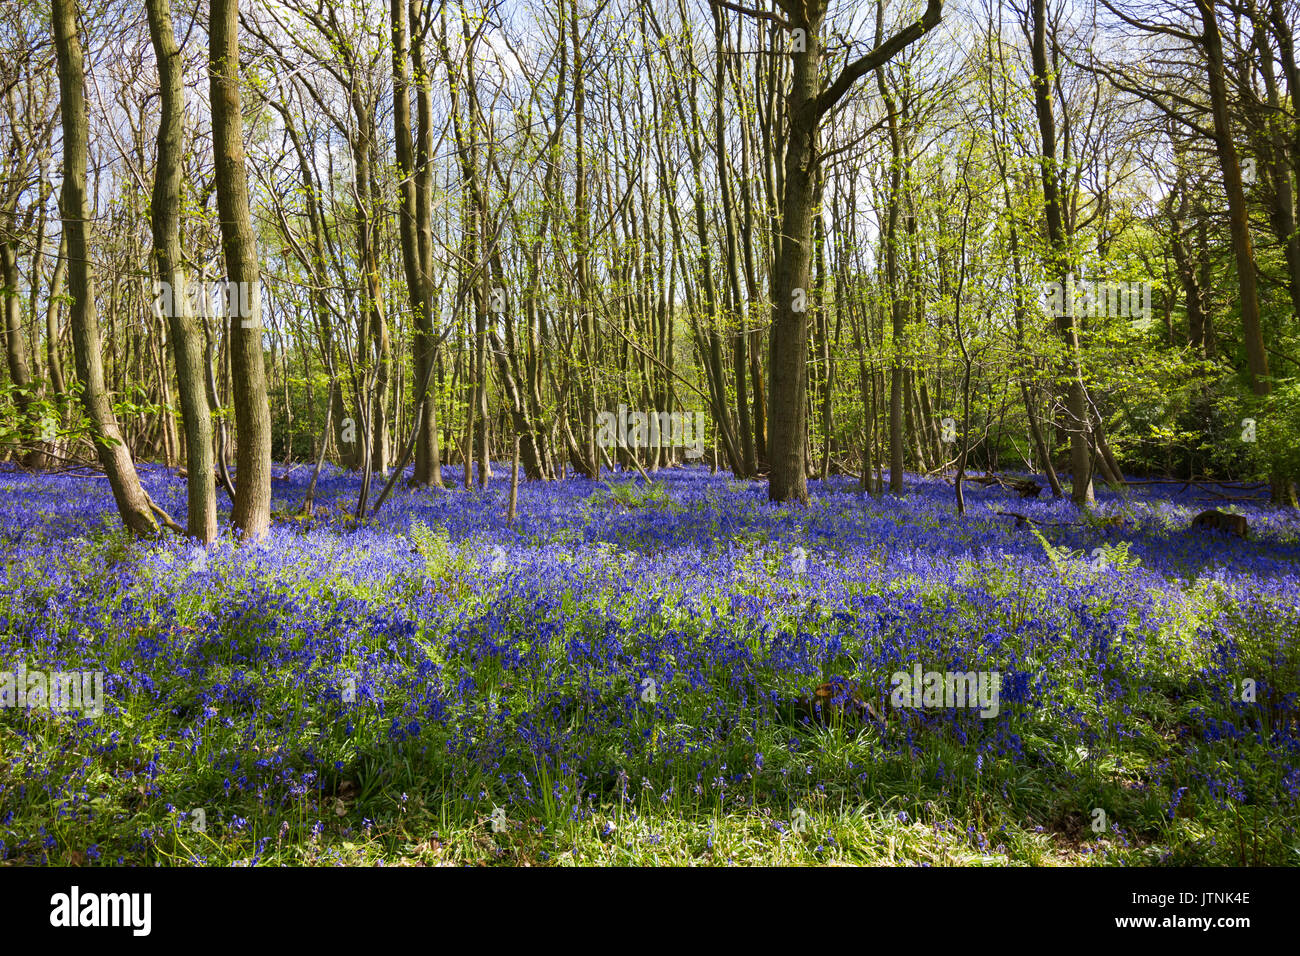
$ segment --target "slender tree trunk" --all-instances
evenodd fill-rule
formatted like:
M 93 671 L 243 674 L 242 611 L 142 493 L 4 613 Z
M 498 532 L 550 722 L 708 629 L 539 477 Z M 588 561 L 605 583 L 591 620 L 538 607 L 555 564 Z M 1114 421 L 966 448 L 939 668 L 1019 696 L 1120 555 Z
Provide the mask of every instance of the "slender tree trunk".
M 72 298 L 70 320 L 76 364 L 82 388 L 81 401 L 91 424 L 93 443 L 125 525 L 136 535 L 155 535 L 158 530 L 150 505 L 120 431 L 105 388 L 102 358 L 102 346 L 95 303 L 94 276 L 90 262 L 87 235 L 91 215 L 86 186 L 88 126 L 84 89 L 84 56 L 77 28 L 76 0 L 52 0 L 52 15 L 60 85 L 64 168 L 62 207 L 67 244 L 69 293 Z
M 46 455 L 38 443 L 43 429 L 36 401 L 35 387 L 28 363 L 22 334 L 23 318 L 23 305 L 19 290 L 20 279 L 16 246 L 9 241 L 0 244 L 0 279 L 3 283 L 4 313 L 5 352 L 11 383 L 16 390 L 15 401 L 19 414 L 24 423 L 20 433 L 21 437 L 29 446 L 23 455 L 24 464 L 29 468 L 40 469 L 45 465 Z
M 165 302 L 175 358 L 181 410 L 186 439 L 187 491 L 187 528 L 189 535 L 207 544 L 215 539 L 217 532 L 216 487 L 213 480 L 214 466 L 212 423 L 205 389 L 204 348 L 193 311 L 180 241 L 181 187 L 184 152 L 184 67 L 174 33 L 169 0 L 146 0 L 149 26 L 160 75 L 161 100 L 157 152 L 157 169 L 151 205 L 155 265 L 159 279 L 168 286 Z
M 236 468 L 236 491 L 232 514 L 233 527 L 251 539 L 262 539 L 270 528 L 271 426 L 263 356 L 260 290 L 260 270 L 250 212 L 240 100 L 238 46 L 238 0 L 212 0 L 209 64 L 216 188 L 228 281 L 235 283 L 248 306 L 230 319 L 232 389 L 237 433 Z
M 399 178 L 399 226 L 403 262 L 416 330 L 414 338 L 415 384 L 425 382 L 434 359 L 433 306 L 433 282 L 427 258 L 430 244 L 431 171 L 428 166 L 427 81 L 422 53 L 411 54 L 407 0 L 391 0 L 391 21 L 393 36 L 394 125 Z M 419 401 L 424 413 L 419 419 L 413 484 L 434 487 L 441 487 L 435 391 L 428 389 Z M 411 137 L 410 81 L 410 63 L 413 58 L 422 75 L 418 78 L 417 111 L 419 161 L 417 169 L 416 146 Z M 415 45 L 422 50 L 422 39 L 417 38 Z
M 583 345 L 581 352 L 584 365 L 581 370 L 582 394 L 581 405 L 582 437 L 580 445 L 581 458 L 574 463 L 586 477 L 598 481 L 600 476 L 600 461 L 596 440 L 596 362 L 597 338 L 595 311 L 591 295 L 589 234 L 590 230 L 588 202 L 588 174 L 586 158 L 586 94 L 585 59 L 582 34 L 579 28 L 578 0 L 572 0 L 570 7 L 570 35 L 573 46 L 573 110 L 575 145 L 574 233 L 576 248 L 574 252 L 579 314 Z
M 1032 54 L 1035 107 L 1042 144 L 1041 166 L 1047 233 L 1053 259 L 1049 273 L 1059 281 L 1065 293 L 1065 306 L 1057 317 L 1058 330 L 1065 343 L 1067 354 L 1064 375 L 1067 381 L 1067 413 L 1072 479 L 1072 499 L 1076 505 L 1087 506 L 1093 503 L 1092 467 L 1089 443 L 1090 417 L 1080 361 L 1080 350 L 1073 306 L 1072 265 L 1069 258 L 1058 167 L 1055 123 L 1051 98 L 1052 85 L 1047 57 L 1045 0 L 1034 0 Z

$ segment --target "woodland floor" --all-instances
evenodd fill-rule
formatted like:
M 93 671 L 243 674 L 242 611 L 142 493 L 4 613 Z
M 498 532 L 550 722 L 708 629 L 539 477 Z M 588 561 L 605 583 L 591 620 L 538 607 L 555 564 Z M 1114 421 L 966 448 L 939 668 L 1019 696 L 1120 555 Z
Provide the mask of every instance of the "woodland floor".
M 1140 484 L 1123 497 L 1100 488 L 1097 509 L 1083 516 L 1066 501 L 1022 501 L 1006 490 L 968 487 L 968 515 L 955 518 L 950 483 L 910 476 L 905 497 L 862 497 L 848 478 L 813 483 L 810 507 L 771 507 L 764 485 L 688 468 L 659 473 L 648 488 L 635 475 L 521 485 L 516 524 L 505 522 L 506 469 L 483 491 L 402 490 L 360 528 L 347 521 L 360 481 L 354 474 L 326 473 L 312 521 L 296 517 L 310 470 L 301 466 L 274 484 L 276 521 L 268 541 L 239 546 L 227 534 L 207 551 L 178 536 L 135 542 L 122 533 L 102 477 L 0 472 L 0 670 L 103 672 L 102 715 L 0 707 L 0 864 L 612 864 L 890 863 L 907 865 L 1288 864 L 1300 863 L 1300 523 L 1243 488 L 1217 488 L 1234 502 L 1194 487 Z M 961 707 L 896 707 L 891 675 L 923 670 L 1000 673 L 997 716 Z M 1188 528 L 1192 515 L 1213 506 L 1247 515 L 1250 540 Z M 145 487 L 173 514 L 183 515 L 185 483 L 168 470 L 145 467 Z M 1036 528 L 994 512 L 1024 513 Z

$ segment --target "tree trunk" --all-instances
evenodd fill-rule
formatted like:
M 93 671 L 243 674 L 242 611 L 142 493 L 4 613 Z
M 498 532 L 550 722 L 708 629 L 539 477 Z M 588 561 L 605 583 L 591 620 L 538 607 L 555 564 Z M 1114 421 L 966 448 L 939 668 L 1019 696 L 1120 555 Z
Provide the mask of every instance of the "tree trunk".
M 430 253 L 431 170 L 428 165 L 428 78 L 424 73 L 421 36 L 414 41 L 417 53 L 410 50 L 407 0 L 391 0 L 393 47 L 394 122 L 399 181 L 399 225 L 403 262 L 416 329 L 414 339 L 414 381 L 418 386 L 430 378 L 429 371 L 434 361 L 435 338 L 433 328 L 433 282 L 427 257 Z M 427 388 L 423 396 L 417 396 L 422 412 L 418 427 L 413 484 L 441 488 L 435 391 Z M 410 68 L 409 57 L 415 61 L 420 72 L 417 111 L 418 134 L 414 145 L 411 137 Z M 420 151 L 417 167 L 416 148 Z
M 231 520 L 238 531 L 255 540 L 265 537 L 270 525 L 271 426 L 263 357 L 259 264 L 249 205 L 239 85 L 238 32 L 238 0 L 212 0 L 209 61 L 216 190 L 228 280 L 240 289 L 239 300 L 248 304 L 229 320 L 232 387 L 237 434 L 236 465 L 236 491 Z
M 936 26 L 941 17 L 942 0 L 929 0 L 924 15 L 845 67 L 829 87 L 821 90 L 819 75 L 821 60 L 820 32 L 827 8 L 827 0 L 780 0 L 793 28 L 790 32 L 792 75 L 786 102 L 788 133 L 786 141 L 779 250 L 773 284 L 773 321 L 770 336 L 769 500 L 808 502 L 804 457 L 807 440 L 807 307 L 812 246 L 812 225 L 818 176 L 817 133 L 823 115 L 842 98 L 860 77 L 875 69 Z
M 184 67 L 174 33 L 169 0 L 146 0 L 148 19 L 160 77 L 161 96 L 156 175 L 151 206 L 155 264 L 160 281 L 167 284 L 165 304 L 174 352 L 186 447 L 187 483 L 187 528 L 189 535 L 207 544 L 217 536 L 216 487 L 213 480 L 214 466 L 211 416 L 205 391 L 204 349 L 193 312 L 180 239 L 181 182 L 184 153 Z
M 1072 266 L 1070 262 L 1059 182 L 1055 122 L 1051 99 L 1051 84 L 1047 57 L 1045 0 L 1034 0 L 1032 54 L 1035 107 L 1042 144 L 1041 166 L 1047 233 L 1053 259 L 1048 272 L 1060 282 L 1065 294 L 1065 306 L 1057 317 L 1058 330 L 1066 345 L 1067 354 L 1063 375 L 1067 382 L 1067 412 L 1072 480 L 1072 499 L 1076 505 L 1087 506 L 1094 502 L 1089 441 L 1090 419 L 1080 360 L 1080 350 L 1073 310 Z
M 73 297 L 69 315 L 78 374 L 82 385 L 81 400 L 90 422 L 95 450 L 107 476 L 118 510 L 127 528 L 137 535 L 155 535 L 158 530 L 150 505 L 120 431 L 105 388 L 100 334 L 96 309 L 93 270 L 90 263 L 87 236 L 91 215 L 86 186 L 88 125 L 84 88 L 84 57 L 77 29 L 76 0 L 52 0 L 52 15 L 60 85 L 63 140 L 64 178 L 62 192 L 63 227 L 67 242 L 69 296 Z
M 23 307 L 19 289 L 20 280 L 16 246 L 10 242 L 0 243 L 0 279 L 3 283 L 4 313 L 5 352 L 11 383 L 15 390 L 15 404 L 24 423 L 20 431 L 21 440 L 29 446 L 23 454 L 23 462 L 29 468 L 40 469 L 45 466 L 46 456 L 39 444 L 42 429 L 33 380 L 27 360 L 22 333 L 23 318 L 22 311 Z
M 816 183 L 817 100 L 821 57 L 820 32 L 826 8 L 825 0 L 813 0 L 804 7 L 795 25 L 804 31 L 804 50 L 792 52 L 792 73 L 787 109 L 790 124 L 786 149 L 780 236 L 782 240 L 773 289 L 774 309 L 769 344 L 769 499 L 778 502 L 809 500 L 804 462 L 804 448 L 807 434 L 806 391 L 807 326 L 813 207 Z

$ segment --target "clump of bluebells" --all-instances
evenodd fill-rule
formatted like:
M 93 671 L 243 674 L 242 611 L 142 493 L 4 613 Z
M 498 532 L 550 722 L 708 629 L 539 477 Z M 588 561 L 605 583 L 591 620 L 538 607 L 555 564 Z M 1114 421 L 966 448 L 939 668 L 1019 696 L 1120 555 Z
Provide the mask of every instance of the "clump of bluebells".
M 945 481 L 914 478 L 901 498 L 862 496 L 846 478 L 812 483 L 810 506 L 771 506 L 764 487 L 691 468 L 656 473 L 651 490 L 636 475 L 614 475 L 609 487 L 579 479 L 521 485 L 516 522 L 505 521 L 508 477 L 472 491 L 400 490 L 360 528 L 349 520 L 360 479 L 339 471 L 321 477 L 312 518 L 298 516 L 309 476 L 300 468 L 274 484 L 276 523 L 260 544 L 224 537 L 207 550 L 177 536 L 136 542 L 120 531 L 102 479 L 0 473 L 0 670 L 103 672 L 103 714 L 0 707 L 0 862 L 230 864 L 595 859 L 614 851 L 756 861 L 771 859 L 957 862 L 979 856 L 1028 860 L 1245 864 L 1292 862 L 1300 785 L 1300 530 L 1293 516 L 1244 497 L 1231 505 L 1251 521 L 1250 541 L 1185 528 L 1203 506 L 1184 489 L 1101 496 L 1088 516 L 1064 501 L 1009 502 L 999 489 L 967 489 L 968 514 L 958 519 Z M 996 715 L 961 706 L 897 706 L 892 688 L 918 664 L 923 672 L 998 674 Z M 172 513 L 184 513 L 184 483 L 162 468 L 143 468 L 148 493 Z M 1016 509 L 1038 525 L 1037 535 L 996 511 Z

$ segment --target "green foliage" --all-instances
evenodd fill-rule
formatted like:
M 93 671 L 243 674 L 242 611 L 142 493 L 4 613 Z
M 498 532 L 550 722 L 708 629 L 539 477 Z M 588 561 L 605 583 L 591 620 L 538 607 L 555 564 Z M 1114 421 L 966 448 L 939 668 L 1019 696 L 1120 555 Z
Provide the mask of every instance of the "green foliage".
M 1126 573 L 1139 566 L 1141 560 L 1131 552 L 1131 542 L 1125 541 L 1100 543 L 1090 553 L 1052 544 L 1039 529 L 1031 524 L 1030 529 L 1035 538 L 1039 541 L 1056 573 L 1063 579 L 1069 580 L 1078 577 L 1080 573 L 1087 571 L 1112 571 Z
M 642 485 L 631 482 L 617 482 L 603 482 L 604 490 L 594 493 L 589 500 L 596 505 L 616 505 L 628 508 L 640 508 L 666 505 L 670 502 L 665 485 L 661 482 L 652 482 Z
M 1278 382 L 1257 422 L 1257 438 L 1261 456 L 1281 472 L 1294 477 L 1300 477 L 1300 377 Z
M 427 577 L 434 580 L 441 580 L 456 572 L 465 570 L 474 565 L 472 561 L 452 547 L 449 536 L 445 528 L 431 528 L 423 522 L 415 521 L 406 534 L 425 561 L 424 571 Z
M 176 410 L 173 406 L 156 402 L 151 398 L 148 390 L 141 383 L 133 382 L 127 385 L 122 397 L 112 403 L 112 409 L 120 424 L 130 424 L 161 413 L 175 416 Z

